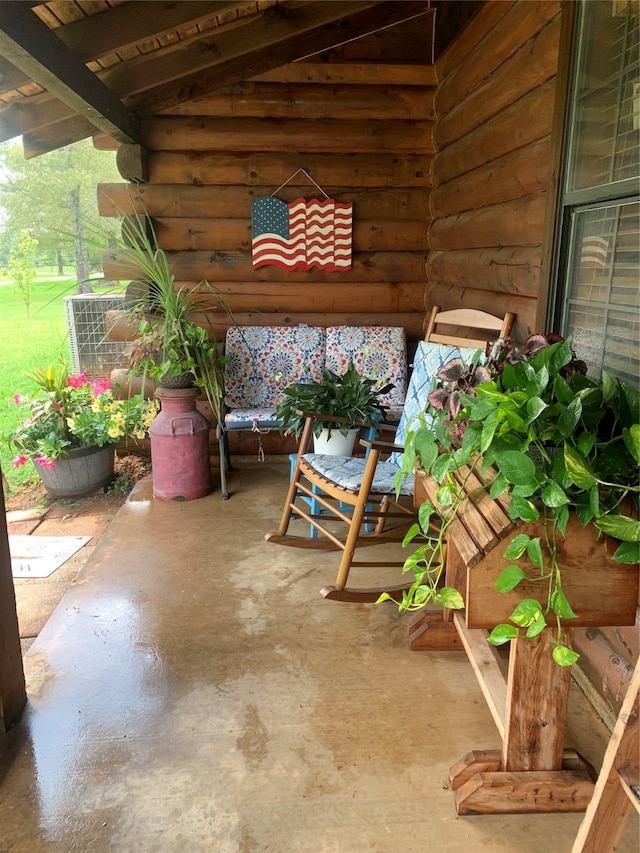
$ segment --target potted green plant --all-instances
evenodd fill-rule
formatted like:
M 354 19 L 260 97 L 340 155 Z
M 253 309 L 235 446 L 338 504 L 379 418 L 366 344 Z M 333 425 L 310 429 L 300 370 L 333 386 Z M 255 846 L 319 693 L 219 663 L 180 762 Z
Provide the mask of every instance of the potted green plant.
M 194 286 L 176 285 L 167 254 L 160 248 L 152 221 L 149 216 L 137 212 L 122 219 L 120 239 L 114 242 L 112 236 L 94 227 L 89 240 L 114 254 L 126 275 L 136 282 L 137 296 L 130 301 L 126 309 L 129 324 L 133 329 L 125 354 L 133 371 L 145 377 L 149 376 L 164 387 L 182 387 L 193 385 L 201 389 L 219 425 L 221 421 L 224 360 L 211 326 L 205 328 L 207 313 L 213 301 L 231 316 L 228 306 L 220 293 L 205 279 Z
M 322 380 L 318 382 L 296 382 L 284 389 L 286 400 L 276 407 L 275 415 L 281 423 L 279 431 L 299 437 L 302 433 L 307 413 L 318 415 L 313 426 L 316 452 L 337 452 L 318 441 L 324 437 L 328 442 L 335 438 L 336 433 L 348 439 L 348 445 L 340 445 L 337 455 L 350 455 L 359 427 L 385 418 L 386 408 L 380 401 L 380 395 L 387 393 L 393 387 L 390 383 L 380 387 L 380 381 L 359 375 L 353 361 L 349 361 L 346 371 L 341 376 L 328 369 L 323 370 Z
M 68 496 L 88 493 L 108 484 L 114 476 L 114 445 L 129 438 L 144 439 L 156 412 L 156 405 L 139 394 L 125 399 L 115 399 L 108 380 L 91 380 L 84 374 L 71 375 L 67 363 L 63 361 L 56 365 L 29 371 L 25 375 L 35 383 L 36 389 L 32 395 L 14 395 L 14 402 L 25 410 L 25 418 L 9 437 L 18 451 L 12 462 L 16 468 L 32 461 L 48 492 L 56 496 Z
M 420 427 L 406 441 L 402 476 L 410 476 L 418 465 L 440 484 L 437 496 L 438 509 L 428 500 L 419 509 L 419 523 L 407 534 L 406 544 L 421 535 L 427 539 L 406 562 L 405 569 L 414 571 L 415 581 L 400 605 L 401 610 L 419 609 L 432 600 L 450 609 L 465 606 L 459 590 L 441 585 L 444 546 L 448 529 L 465 499 L 464 482 L 476 470 L 498 469 L 489 493 L 494 499 L 505 493 L 510 497 L 509 516 L 514 522 L 543 522 L 544 537 L 519 534 L 510 541 L 496 588 L 502 592 L 514 591 L 523 580 L 540 582 L 541 595 L 520 601 L 507 622 L 496 625 L 488 637 L 496 646 L 523 634 L 531 638 L 549 630 L 548 621 L 556 622 L 551 635 L 554 660 L 563 666 L 575 662 L 577 655 L 562 643 L 562 622 L 576 617 L 563 589 L 563 568 L 557 554 L 571 515 L 575 515 L 583 527 L 591 526 L 595 537 L 607 534 L 619 542 L 612 559 L 626 564 L 640 561 L 640 523 L 637 516 L 640 487 L 640 405 L 638 389 L 603 372 L 599 382 L 586 376 L 586 365 L 576 359 L 569 342 L 557 337 L 533 336 L 520 348 L 507 338 L 488 347 L 485 356 L 479 351 L 469 365 L 455 359 L 440 371 Z M 535 568 L 534 574 L 517 564 L 522 558 Z

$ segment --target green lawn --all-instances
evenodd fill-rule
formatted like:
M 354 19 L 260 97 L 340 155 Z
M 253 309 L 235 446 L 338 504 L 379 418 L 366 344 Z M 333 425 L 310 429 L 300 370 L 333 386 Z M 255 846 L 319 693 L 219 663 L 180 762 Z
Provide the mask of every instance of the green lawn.
M 63 297 L 75 292 L 76 283 L 75 278 L 51 278 L 38 278 L 33 289 L 31 299 L 31 316 L 27 317 L 25 304 L 12 282 L 0 280 L 0 465 L 9 483 L 10 493 L 16 490 L 29 479 L 36 477 L 32 464 L 16 469 L 10 464 L 16 450 L 7 443 L 7 435 L 24 415 L 14 403 L 13 394 L 28 393 L 33 390 L 32 385 L 23 375 L 24 371 L 36 366 L 45 366 L 58 360 L 61 356 L 70 361 L 68 340 L 64 311 Z

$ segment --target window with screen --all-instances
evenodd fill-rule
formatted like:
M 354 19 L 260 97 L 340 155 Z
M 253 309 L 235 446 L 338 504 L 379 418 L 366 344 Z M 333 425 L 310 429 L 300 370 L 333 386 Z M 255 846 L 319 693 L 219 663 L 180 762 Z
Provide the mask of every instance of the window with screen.
M 558 307 L 561 330 L 571 336 L 578 356 L 587 362 L 590 374 L 595 377 L 603 370 L 637 383 L 640 366 L 640 225 L 639 221 L 640 157 L 640 0 L 582 0 L 578 3 L 574 50 L 575 71 L 571 94 L 561 217 L 562 246 L 558 277 Z

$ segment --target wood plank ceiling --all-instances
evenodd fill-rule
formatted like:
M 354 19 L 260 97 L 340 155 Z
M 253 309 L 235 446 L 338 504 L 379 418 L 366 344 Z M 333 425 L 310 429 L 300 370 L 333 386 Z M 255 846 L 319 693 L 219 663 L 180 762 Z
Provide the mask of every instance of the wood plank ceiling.
M 274 69 L 301 60 L 393 25 L 434 13 L 437 0 L 321 0 L 253 0 L 249 2 L 198 2 L 191 0 L 168 2 L 125 0 L 56 0 L 46 3 L 5 1 L 0 4 L 0 141 L 22 135 L 25 157 L 33 157 L 90 136 L 104 134 L 117 142 L 140 143 L 140 119 Z

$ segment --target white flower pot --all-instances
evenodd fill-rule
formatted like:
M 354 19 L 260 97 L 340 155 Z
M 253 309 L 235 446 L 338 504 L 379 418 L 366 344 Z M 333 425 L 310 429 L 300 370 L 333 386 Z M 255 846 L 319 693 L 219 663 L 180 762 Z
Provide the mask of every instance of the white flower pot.
M 330 432 L 329 437 L 329 430 L 323 430 L 319 436 L 314 436 L 314 451 L 319 454 L 339 456 L 351 456 L 353 451 L 355 441 L 359 432 L 358 428 L 351 429 L 345 437 L 338 429 L 334 428 Z

